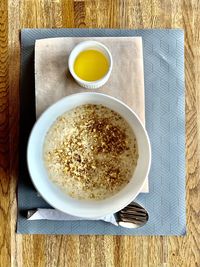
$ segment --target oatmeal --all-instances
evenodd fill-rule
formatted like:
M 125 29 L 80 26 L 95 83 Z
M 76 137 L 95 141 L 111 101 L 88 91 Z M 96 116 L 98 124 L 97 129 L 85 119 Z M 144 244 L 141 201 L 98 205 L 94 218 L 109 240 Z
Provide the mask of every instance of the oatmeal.
M 71 196 L 78 199 L 104 199 L 116 193 L 128 183 L 133 174 L 137 164 L 138 156 L 138 150 L 135 136 L 131 128 L 125 120 L 117 113 L 101 105 L 86 104 L 75 108 L 58 117 L 49 130 L 46 136 L 44 144 L 44 160 L 48 175 L 51 180 Z

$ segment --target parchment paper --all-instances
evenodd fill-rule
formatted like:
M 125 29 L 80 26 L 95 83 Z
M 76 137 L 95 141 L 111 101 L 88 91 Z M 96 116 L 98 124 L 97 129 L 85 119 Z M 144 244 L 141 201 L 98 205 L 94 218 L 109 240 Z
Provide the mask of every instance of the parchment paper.
M 36 40 L 35 47 L 35 81 L 36 103 L 36 115 L 37 117 L 52 104 L 65 96 L 75 93 L 87 91 L 92 91 L 81 87 L 77 84 L 71 76 L 68 70 L 68 58 L 71 51 L 75 45 L 82 41 L 89 40 L 96 40 L 106 45 L 111 52 L 113 59 L 113 69 L 109 81 L 102 87 L 93 91 L 107 94 L 115 97 L 121 100 L 131 107 L 139 116 L 143 123 L 145 123 L 144 83 L 143 55 L 142 38 L 140 37 L 98 37 L 94 38 L 64 37 L 62 38 L 55 38 Z M 147 179 L 141 192 L 148 192 L 148 179 Z

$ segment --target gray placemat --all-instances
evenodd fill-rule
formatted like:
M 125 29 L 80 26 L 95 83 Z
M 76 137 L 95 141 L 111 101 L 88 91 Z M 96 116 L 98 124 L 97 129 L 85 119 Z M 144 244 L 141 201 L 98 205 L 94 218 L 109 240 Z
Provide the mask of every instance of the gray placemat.
M 125 235 L 184 235 L 186 231 L 185 204 L 185 113 L 184 78 L 184 32 L 181 30 L 156 30 L 134 30 L 90 29 L 24 29 L 21 33 L 21 87 L 20 98 L 21 102 L 20 119 L 20 176 L 18 190 L 18 210 L 17 233 L 44 234 L 102 234 Z M 126 229 L 121 227 L 117 227 L 101 221 L 27 221 L 25 217 L 26 210 L 39 207 L 44 208 L 49 206 L 36 192 L 31 182 L 27 171 L 26 160 L 26 145 L 28 136 L 35 119 L 34 86 L 34 44 L 36 39 L 59 37 L 65 36 L 142 36 L 144 47 L 145 94 L 146 124 L 147 130 L 149 134 L 152 147 L 152 164 L 149 178 L 150 190 L 150 194 L 140 194 L 136 200 L 143 205 L 148 210 L 150 217 L 149 222 L 143 227 L 139 229 Z

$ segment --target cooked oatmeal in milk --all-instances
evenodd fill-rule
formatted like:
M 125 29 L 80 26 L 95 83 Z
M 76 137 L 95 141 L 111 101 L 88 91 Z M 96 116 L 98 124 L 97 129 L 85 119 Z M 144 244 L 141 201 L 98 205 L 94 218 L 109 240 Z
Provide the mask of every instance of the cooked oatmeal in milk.
M 48 175 L 51 180 L 71 196 L 78 199 L 104 199 L 116 193 L 127 184 L 132 176 L 137 164 L 138 156 L 137 142 L 134 134 L 131 128 L 125 120 L 117 113 L 101 105 L 86 104 L 75 108 L 58 117 L 49 130 L 45 138 L 44 147 L 44 160 Z

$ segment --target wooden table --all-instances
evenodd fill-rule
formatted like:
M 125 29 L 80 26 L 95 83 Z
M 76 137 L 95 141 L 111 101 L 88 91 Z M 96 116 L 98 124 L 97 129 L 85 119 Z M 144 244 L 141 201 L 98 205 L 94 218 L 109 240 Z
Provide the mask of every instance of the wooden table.
M 153 267 L 162 266 L 187 267 L 200 266 L 200 225 L 199 221 L 200 209 L 200 152 L 199 148 L 200 142 L 200 37 L 200 4 L 198 0 L 142 0 L 138 1 L 118 0 L 109 1 L 101 0 L 86 1 L 56 0 L 0 0 L 0 267 L 17 266 L 21 267 L 26 266 L 68 266 L 72 267 L 101 266 L 118 266 L 127 267 L 132 266 Z M 19 81 L 20 59 L 19 30 L 24 27 L 37 28 L 53 27 L 130 28 L 185 28 L 185 67 L 186 89 L 186 128 L 187 185 L 187 237 L 155 237 L 85 236 L 65 236 L 15 235 L 16 211 L 16 187 L 18 175 L 18 152 L 19 108 Z

